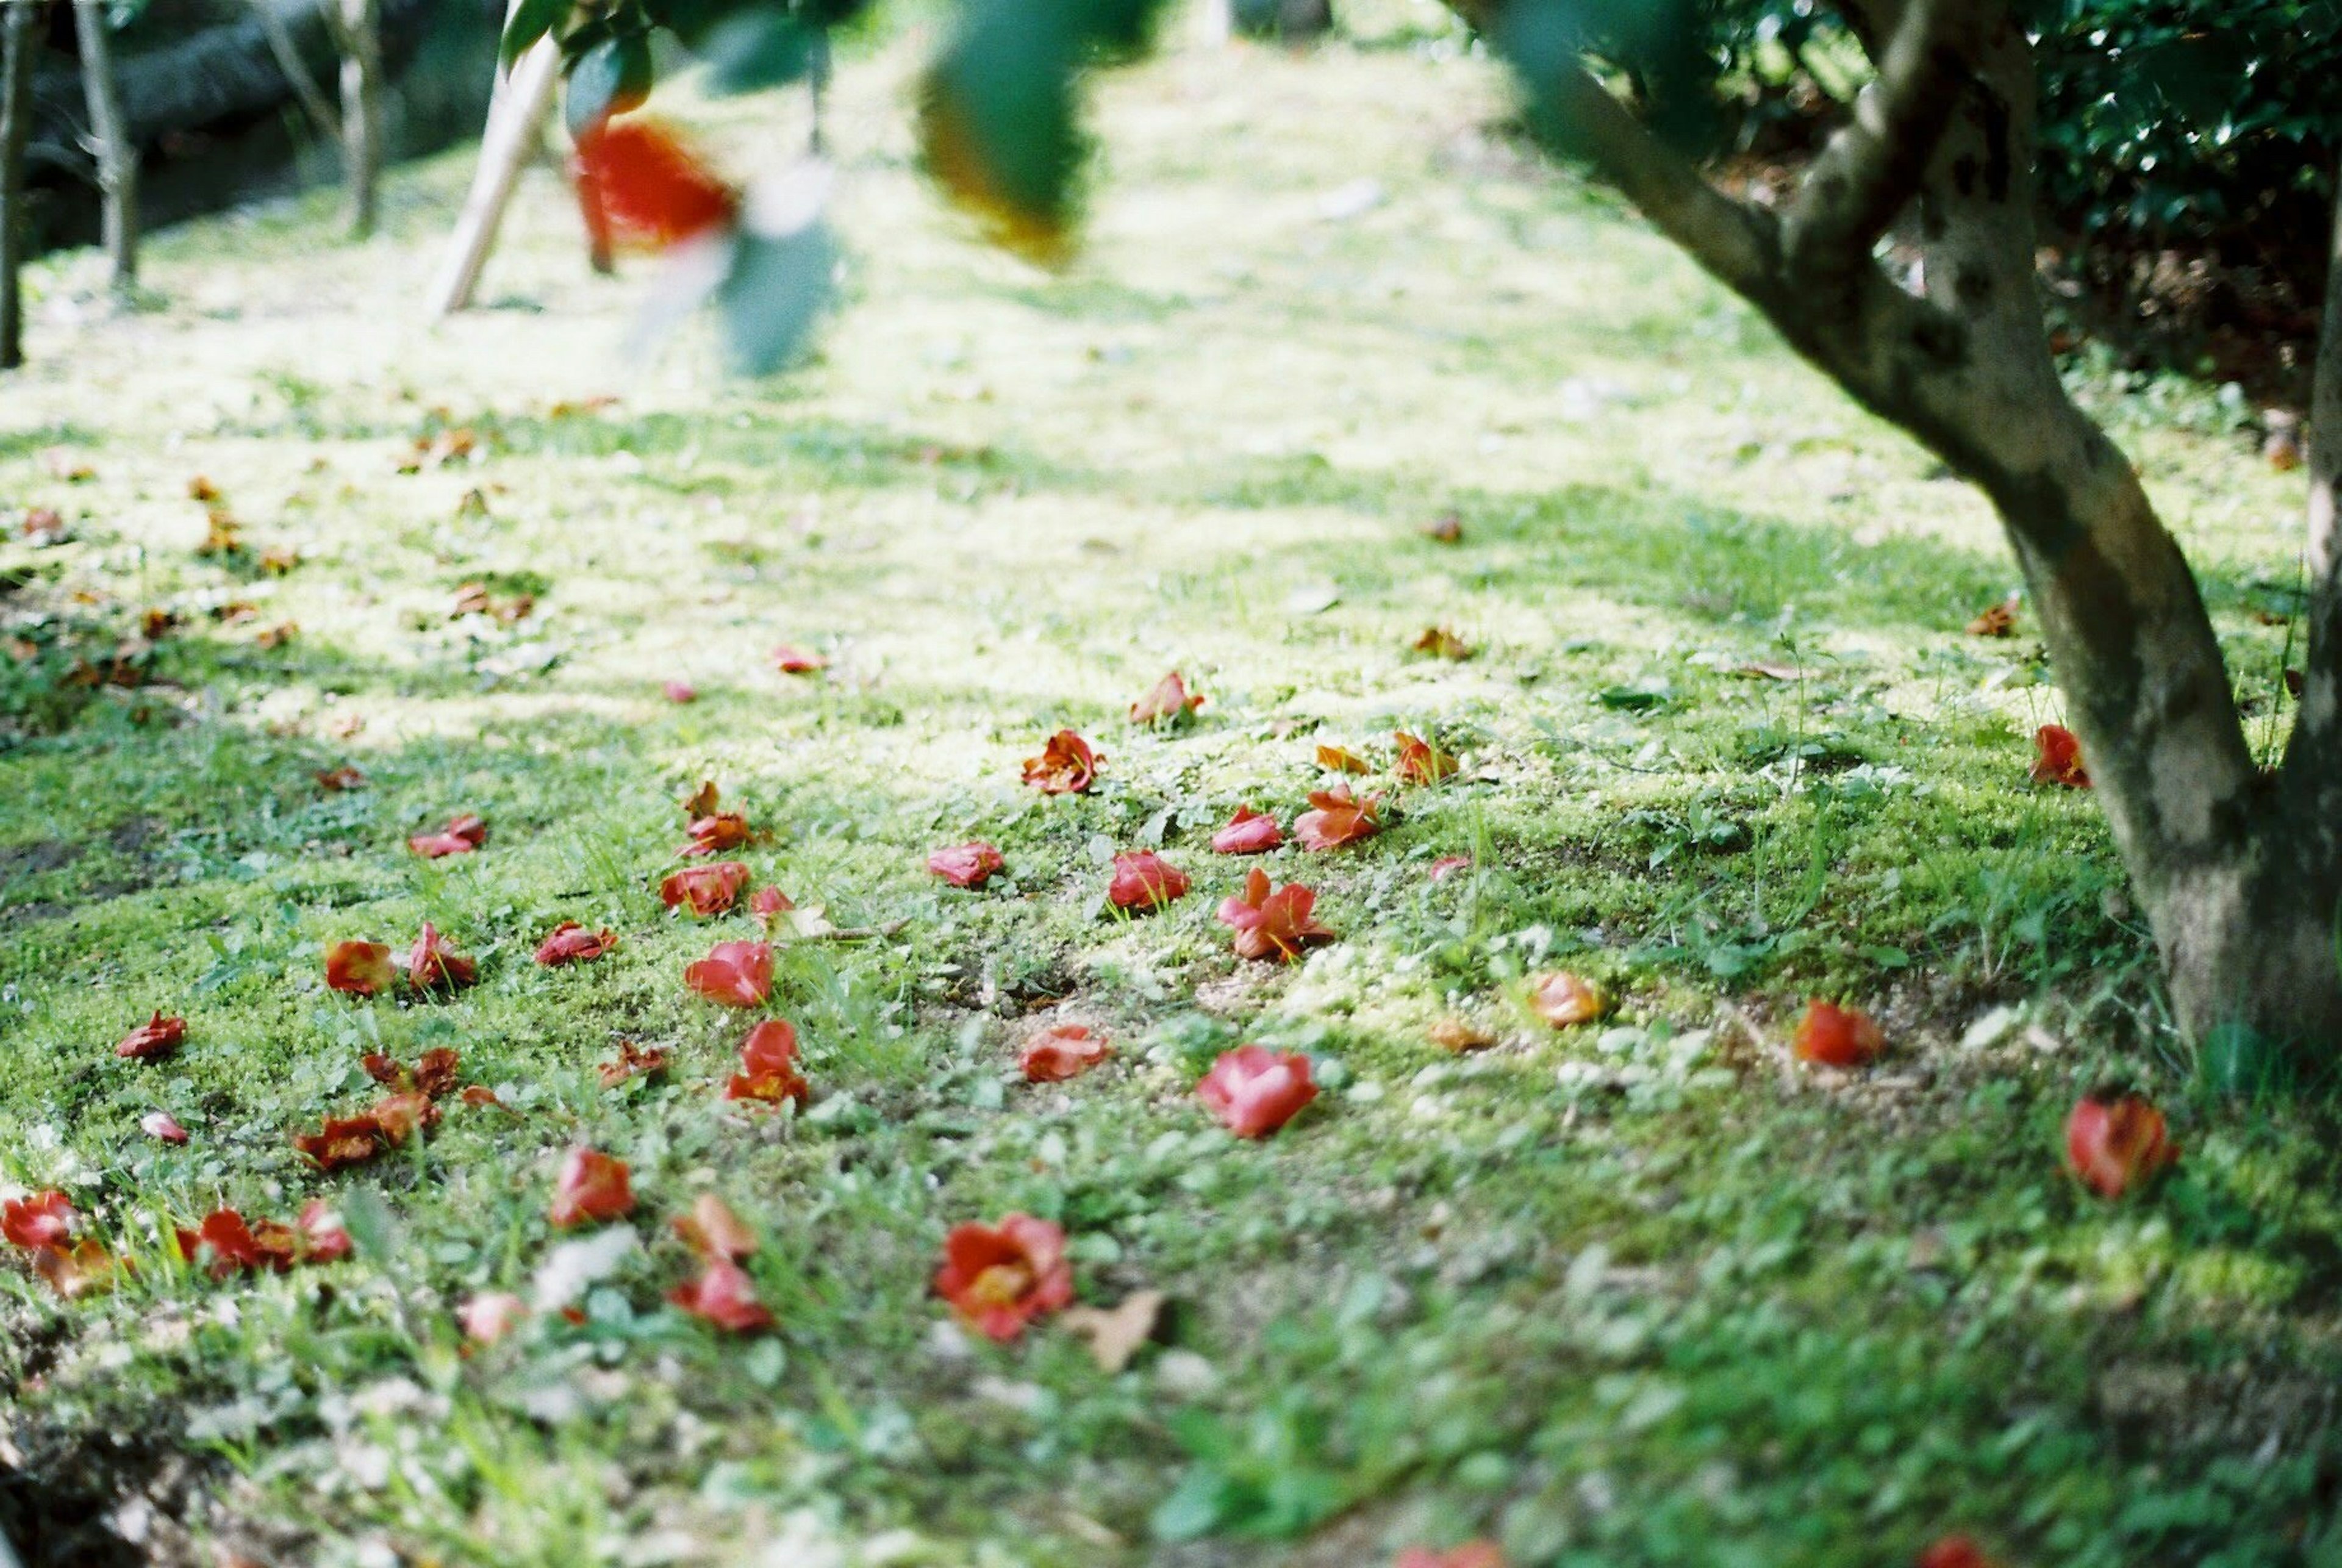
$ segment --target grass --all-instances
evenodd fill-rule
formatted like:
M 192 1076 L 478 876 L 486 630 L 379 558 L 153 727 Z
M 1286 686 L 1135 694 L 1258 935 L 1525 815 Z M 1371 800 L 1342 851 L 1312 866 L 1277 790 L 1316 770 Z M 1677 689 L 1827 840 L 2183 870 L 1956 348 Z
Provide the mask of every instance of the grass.
M 901 48 L 847 68 L 836 123 L 853 297 L 813 365 L 767 386 L 722 383 L 696 337 L 652 365 L 612 358 L 641 284 L 591 277 L 559 190 L 533 176 L 476 314 L 427 332 L 412 316 L 468 169 L 457 156 L 398 175 L 380 241 L 333 243 L 330 194 L 160 235 L 149 268 L 167 309 L 93 322 L 94 258 L 40 269 L 32 368 L 0 401 L 0 496 L 64 514 L 69 542 L 0 552 L 16 658 L 0 666 L 0 1191 L 61 1186 L 141 1268 L 109 1298 L 62 1305 L 27 1271 L 0 1270 L 0 1509 L 45 1497 L 56 1558 L 573 1563 L 1358 1564 L 1486 1533 L 1519 1565 L 1880 1563 L 1963 1528 L 2014 1564 L 2332 1563 L 2341 1214 L 2325 1113 L 2199 1094 L 2091 800 L 2027 784 L 2029 730 L 2058 711 L 2036 644 L 1961 634 L 2015 575 L 1975 497 L 1833 394 L 1607 198 L 1540 168 L 1503 135 L 1500 84 L 1408 9 L 1310 58 L 1174 52 L 1102 87 L 1105 163 L 1086 259 L 1053 279 L 975 247 L 910 171 Z M 2258 469 L 2217 397 L 2089 374 L 2204 574 L 2245 697 L 2275 737 L 2298 486 Z M 684 992 L 681 966 L 746 922 L 678 923 L 655 896 L 702 777 L 774 834 L 745 855 L 758 877 L 883 941 L 785 946 L 772 1010 L 797 1024 L 816 1097 L 803 1114 L 744 1114 L 715 1097 L 744 1025 Z M 1288 972 L 1238 964 L 1212 911 L 1242 872 L 1203 844 L 1238 803 L 1296 811 L 1321 742 L 1387 759 L 1394 727 L 1441 735 L 1468 764 L 1363 846 L 1269 863 L 1316 886 L 1339 940 Z M 1015 1208 L 1065 1224 L 1084 1301 L 1168 1292 L 1162 1342 L 1111 1376 L 1066 1332 L 971 1344 L 926 1292 L 945 1230 Z M 559 1319 L 467 1355 L 453 1314 L 475 1292 L 532 1288 L 555 1164 L 582 1141 L 632 1163 L 641 1245 Z M 371 1097 L 357 1058 L 446 1045 L 511 1111 L 454 1106 L 434 1139 L 347 1175 L 311 1174 L 288 1138 Z M 2147 1199 L 2105 1205 L 2060 1174 L 2057 1134 L 2075 1094 L 2114 1077 L 2170 1107 L 2186 1159 Z M 357 1235 L 350 1263 L 219 1283 L 179 1266 L 164 1238 L 220 1201 L 277 1216 L 322 1193 Z M 753 1221 L 775 1335 L 727 1340 L 662 1303 L 686 1265 L 663 1219 L 713 1190 Z M 407 937 L 429 919 L 480 961 L 481 984 L 450 1001 L 357 1003 L 322 987 L 323 944 Z M 1247 1039 L 1310 1054 L 1326 1093 L 1272 1141 L 1231 1140 L 1189 1093 L 1216 1052 Z M 1785 1036 L 1808 994 L 1871 1007 L 1894 1040 L 1879 1068 L 1846 1081 L 1796 1069 Z M 1026 1030 L 1070 1017 L 1112 1035 L 1116 1060 L 1066 1086 L 1026 1086 L 1014 1068 Z M 1198 890 L 1152 918 L 1106 911 L 1104 855 L 1158 843 Z M 1068 724 L 1109 756 L 1094 794 L 1047 800 L 1017 786 L 1017 761 Z M 1526 1008 L 1526 976 L 1558 964 L 1619 994 L 1610 1021 L 1556 1034 Z M 772 108 L 678 106 L 741 169 L 796 134 Z M 200 556 L 199 472 L 287 575 Z M 1211 698 L 1183 732 L 1129 732 L 1121 709 L 1175 665 Z M 1007 877 L 966 894 L 925 874 L 929 849 L 981 835 L 1006 852 Z M 608 959 L 545 972 L 528 953 L 558 919 L 616 929 Z M 107 1048 L 156 1006 L 190 1019 L 181 1055 L 142 1066 Z M 155 607 L 180 617 L 118 685 L 75 684 Z M 462 810 L 489 820 L 483 854 L 426 864 L 403 842 Z M 670 1074 L 606 1093 L 593 1071 L 623 1037 L 671 1051 Z M 516 624 L 448 613 L 470 582 L 537 596 Z M 400 474 L 415 441 L 461 426 L 471 460 Z M 1460 1012 L 1498 1044 L 1451 1057 L 1426 1030 Z M 1408 651 L 1436 623 L 1478 647 L 1463 664 Z M 780 641 L 827 654 L 818 678 L 768 671 Z M 1380 199 L 1328 219 L 1327 195 L 1365 177 Z M 175 1150 L 138 1131 L 161 1107 L 195 1134 Z M 314 774 L 348 762 L 368 786 L 328 794 Z

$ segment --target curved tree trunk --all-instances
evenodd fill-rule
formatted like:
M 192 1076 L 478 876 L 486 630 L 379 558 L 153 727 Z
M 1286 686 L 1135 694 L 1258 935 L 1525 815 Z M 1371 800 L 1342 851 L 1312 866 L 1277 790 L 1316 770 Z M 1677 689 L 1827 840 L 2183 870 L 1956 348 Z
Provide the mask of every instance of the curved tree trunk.
M 75 0 L 76 36 L 103 202 L 103 240 L 112 268 L 112 286 L 118 295 L 134 292 L 136 281 L 139 225 L 136 189 L 138 150 L 129 135 L 117 89 L 107 28 L 106 0 Z

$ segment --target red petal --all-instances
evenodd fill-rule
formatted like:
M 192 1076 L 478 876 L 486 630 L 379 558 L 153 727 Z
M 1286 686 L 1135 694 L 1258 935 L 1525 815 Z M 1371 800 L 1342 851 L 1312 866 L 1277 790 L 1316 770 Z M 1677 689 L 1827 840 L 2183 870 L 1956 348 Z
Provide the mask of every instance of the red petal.
M 548 1218 L 555 1226 L 565 1227 L 620 1218 L 631 1213 L 634 1207 L 628 1164 L 591 1149 L 580 1146 L 567 1154 L 558 1176 Z
M 731 189 L 688 152 L 675 135 L 651 121 L 629 120 L 600 125 L 581 139 L 576 155 L 581 167 L 592 182 L 601 213 L 618 235 L 655 249 L 664 247 L 736 222 L 738 200 Z
M 1316 1096 L 1308 1057 L 1296 1054 L 1280 1055 L 1255 1044 L 1223 1054 L 1197 1085 L 1196 1094 L 1221 1121 L 1240 1137 L 1259 1138 L 1277 1130 Z
M 1863 1012 L 1817 1000 L 1810 1003 L 1795 1035 L 1794 1052 L 1797 1059 L 1846 1070 L 1865 1065 L 1884 1051 L 1884 1035 L 1877 1023 Z
M 1020 1066 L 1027 1082 L 1062 1082 L 1080 1075 L 1112 1054 L 1111 1046 L 1079 1024 L 1056 1024 L 1039 1032 L 1026 1041 L 1020 1056 Z

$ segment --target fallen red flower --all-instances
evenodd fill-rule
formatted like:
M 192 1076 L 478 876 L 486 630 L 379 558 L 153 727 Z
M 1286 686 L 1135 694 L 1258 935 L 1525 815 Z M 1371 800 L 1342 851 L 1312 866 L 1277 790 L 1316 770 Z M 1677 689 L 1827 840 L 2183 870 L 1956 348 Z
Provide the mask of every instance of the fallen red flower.
M 112 1288 L 117 1272 L 125 1265 L 119 1263 L 103 1243 L 94 1238 L 85 1238 L 74 1243 L 38 1250 L 32 1256 L 32 1267 L 62 1299 L 70 1302 L 89 1294 L 101 1293 Z
M 686 984 L 702 996 L 725 1005 L 741 1007 L 758 1006 L 770 994 L 772 970 L 772 949 L 769 944 L 733 941 L 715 944 L 706 958 L 686 966 L 684 976 Z
M 1246 1044 L 1221 1054 L 1196 1087 L 1196 1094 L 1230 1130 L 1243 1138 L 1260 1138 L 1277 1130 L 1316 1096 L 1309 1058 L 1298 1054 L 1279 1054 L 1257 1044 Z
M 1531 977 L 1530 1004 L 1533 1010 L 1556 1029 L 1567 1028 L 1599 1019 L 1609 1009 L 1609 999 L 1599 986 L 1566 972 L 1551 972 Z
M 333 769 L 317 771 L 314 776 L 320 786 L 329 792 L 337 793 L 362 787 L 366 782 L 366 776 L 354 765 L 343 764 Z
M 2168 1141 L 2166 1117 L 2145 1099 L 2127 1094 L 2109 1099 L 2092 1094 L 2077 1102 L 2068 1118 L 2066 1140 L 2068 1166 L 2088 1188 L 2106 1198 L 2116 1199 L 2177 1161 L 2179 1149 Z
M 1794 1040 L 1794 1054 L 1799 1060 L 1842 1069 L 1852 1069 L 1867 1064 L 1883 1051 L 1886 1040 L 1878 1024 L 1866 1013 L 1819 1000 L 1811 1001 L 1799 1024 Z
M 0 1236 L 19 1248 L 32 1250 L 62 1245 L 69 1239 L 76 1216 L 67 1195 L 60 1190 L 47 1190 L 25 1199 L 0 1202 Z
M 185 1034 L 185 1021 L 183 1017 L 166 1016 L 157 1009 L 147 1023 L 131 1031 L 115 1047 L 116 1057 L 132 1060 L 152 1060 L 165 1057 L 174 1053 L 183 1042 Z
M 622 1039 L 618 1043 L 619 1055 L 596 1068 L 602 1088 L 612 1089 L 636 1076 L 654 1074 L 665 1071 L 668 1061 L 667 1053 L 664 1049 L 638 1047 L 633 1041 Z
M 1923 1551 L 1916 1561 L 1916 1568 L 1997 1568 L 1996 1563 L 1972 1537 L 1962 1533 L 1940 1538 Z
M 467 1338 L 483 1346 L 495 1343 L 517 1327 L 530 1313 L 523 1299 L 510 1292 L 485 1293 L 465 1302 L 457 1313 Z
M 372 996 L 394 985 L 397 971 L 390 960 L 390 950 L 386 944 L 359 941 L 346 941 L 328 946 L 325 954 L 326 984 L 331 989 L 362 996 Z
M 1023 764 L 1022 782 L 1050 794 L 1086 793 L 1091 786 L 1103 756 L 1094 753 L 1088 744 L 1069 728 L 1052 735 L 1040 754 Z
M 166 1144 L 182 1145 L 189 1142 L 190 1134 L 167 1112 L 156 1111 L 146 1114 L 141 1121 L 142 1130 L 149 1136 Z
M 1035 1083 L 1067 1081 L 1081 1074 L 1113 1054 L 1109 1044 L 1083 1025 L 1060 1023 L 1039 1031 L 1027 1040 L 1020 1054 L 1020 1065 L 1026 1081 Z
M 372 1161 L 396 1141 L 373 1112 L 351 1117 L 325 1119 L 319 1133 L 295 1135 L 291 1140 L 297 1152 L 325 1174 Z
M 410 850 L 426 858 L 435 858 L 475 852 L 484 844 L 486 830 L 483 818 L 468 814 L 453 818 L 439 833 L 414 835 L 408 841 Z
M 774 1314 L 756 1302 L 752 1278 L 736 1263 L 719 1258 L 708 1262 L 699 1278 L 669 1291 L 666 1300 L 681 1309 L 731 1333 L 753 1333 L 773 1326 Z
M 1191 882 L 1186 874 L 1150 850 L 1116 854 L 1113 862 L 1113 873 L 1107 892 L 1108 900 L 1116 908 L 1125 910 L 1158 910 L 1190 892 Z
M 1223 901 L 1216 918 L 1236 930 L 1235 950 L 1242 958 L 1291 962 L 1308 945 L 1335 939 L 1335 933 L 1317 924 L 1313 918 L 1316 892 L 1297 884 L 1274 889 L 1266 874 L 1256 868 L 1248 875 L 1244 893 Z
M 2075 788 L 2090 788 L 2092 782 L 2082 760 L 2078 738 L 2069 730 L 2057 724 L 2045 724 L 2037 731 L 2035 738 L 2037 754 L 2029 774 L 2034 783 L 2049 783 Z
M 408 1092 L 386 1096 L 368 1114 L 390 1144 L 401 1144 L 418 1131 L 435 1127 L 440 1120 L 440 1112 L 430 1096 L 419 1092 Z
M 1374 771 L 1372 765 L 1346 748 L 1333 745 L 1319 744 L 1316 749 L 1316 761 L 1320 767 L 1332 771 L 1358 775 L 1369 774 Z
M 1295 824 L 1296 836 L 1310 851 L 1322 851 L 1360 841 L 1379 833 L 1381 824 L 1377 813 L 1380 798 L 1371 796 L 1363 801 L 1355 799 L 1346 784 L 1337 784 L 1329 790 L 1312 793 L 1307 798 L 1314 809 L 1300 815 Z
M 454 1087 L 460 1072 L 460 1056 L 453 1048 L 438 1047 L 424 1053 L 412 1071 L 385 1054 L 368 1054 L 361 1058 L 361 1068 L 375 1082 L 404 1094 L 417 1093 L 435 1101 Z
M 770 656 L 776 669 L 782 673 L 794 674 L 816 673 L 826 667 L 829 662 L 825 656 L 791 645 L 784 644 L 774 648 Z
M 672 1221 L 674 1231 L 695 1253 L 712 1260 L 736 1261 L 753 1254 L 758 1246 L 755 1234 L 718 1195 L 708 1192 L 696 1198 L 691 1214 Z
M 1180 672 L 1175 670 L 1166 675 L 1141 699 L 1129 706 L 1128 716 L 1130 724 L 1150 727 L 1166 723 L 1176 725 L 1205 703 L 1204 696 L 1188 693 Z
M 558 1174 L 554 1199 L 548 1215 L 551 1224 L 563 1228 L 619 1218 L 630 1213 L 635 1206 L 628 1164 L 587 1147 L 580 1147 L 569 1151 Z
M 609 929 L 591 930 L 575 922 L 562 922 L 547 935 L 535 950 L 534 962 L 543 966 L 553 967 L 597 959 L 614 948 L 617 941 Z
M 658 250 L 736 223 L 739 201 L 733 189 L 699 161 L 672 132 L 650 120 L 628 119 L 590 127 L 578 142 L 576 156 L 582 185 L 591 187 L 594 222 L 607 224 L 616 238 Z
M 679 871 L 663 879 L 659 897 L 667 908 L 687 907 L 695 917 L 708 918 L 729 911 L 750 878 L 749 868 L 737 861 L 725 861 Z
M 1480 1540 L 1463 1544 L 1443 1553 L 1422 1547 L 1410 1548 L 1401 1553 L 1392 1568 L 1506 1568 L 1500 1546 L 1494 1542 Z
M 683 857 L 695 857 L 720 854 L 750 843 L 756 835 L 744 815 L 737 813 L 719 813 L 697 817 L 690 821 L 687 827 L 688 842 L 677 852 Z
M 1442 882 L 1456 872 L 1471 867 L 1475 862 L 1470 855 L 1450 855 L 1441 857 L 1434 861 L 1428 869 L 1429 879 L 1435 883 Z
M 726 1100 L 753 1100 L 776 1104 L 785 1100 L 805 1101 L 809 1094 L 809 1085 L 796 1069 L 797 1044 L 794 1026 L 783 1020 L 767 1020 L 753 1028 L 738 1051 L 742 1072 L 730 1077 L 723 1094 Z
M 1469 660 L 1475 651 L 1471 645 L 1448 628 L 1435 625 L 1425 630 L 1411 644 L 1415 651 L 1451 661 Z
M 1255 812 L 1246 804 L 1239 804 L 1230 821 L 1214 834 L 1209 845 L 1216 854 L 1246 854 L 1264 853 L 1277 848 L 1283 842 L 1282 831 L 1274 816 Z
M 1456 756 L 1437 745 L 1406 732 L 1393 732 L 1398 748 L 1395 774 L 1402 782 L 1425 785 L 1435 784 L 1460 771 L 1460 763 Z
M 980 888 L 993 874 L 1005 867 L 1005 860 L 996 847 L 986 843 L 978 841 L 933 852 L 926 862 L 928 871 L 954 886 L 967 889 Z
M 695 687 L 684 681 L 671 680 L 663 684 L 663 694 L 669 702 L 678 704 L 687 704 L 696 701 L 697 694 Z
M 353 1241 L 336 1213 L 322 1199 L 311 1199 L 304 1207 L 295 1223 L 298 1262 L 318 1263 L 335 1262 L 346 1258 L 353 1250 Z
M 264 1225 L 265 1235 L 256 1235 L 241 1214 L 232 1208 L 221 1207 L 205 1217 L 195 1230 L 176 1229 L 175 1238 L 181 1255 L 191 1264 L 205 1266 L 215 1278 L 224 1278 L 233 1273 L 269 1267 L 280 1272 L 291 1266 L 294 1250 L 291 1234 L 287 1227 Z
M 767 886 L 757 891 L 750 899 L 750 911 L 762 927 L 769 931 L 779 914 L 795 909 L 794 902 L 778 887 Z
M 450 947 L 433 924 L 426 921 L 408 954 L 406 971 L 409 983 L 419 990 L 456 989 L 473 984 L 476 977 L 475 963 Z
M 994 1225 L 969 1223 L 956 1227 L 946 1239 L 943 1260 L 932 1286 L 975 1330 L 1001 1343 L 1016 1339 L 1033 1318 L 1060 1310 L 1073 1300 L 1073 1284 L 1063 1230 L 1056 1224 L 1021 1213 L 1009 1213 Z

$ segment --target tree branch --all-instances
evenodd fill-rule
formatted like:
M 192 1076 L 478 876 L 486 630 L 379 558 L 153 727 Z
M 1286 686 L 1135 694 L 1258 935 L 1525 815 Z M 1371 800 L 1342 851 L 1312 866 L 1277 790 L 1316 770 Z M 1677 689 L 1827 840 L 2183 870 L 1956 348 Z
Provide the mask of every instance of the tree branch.
M 1972 71 L 1970 65 L 1978 27 L 1977 0 L 1911 0 L 1877 59 L 1877 78 L 1857 96 L 1852 120 L 1834 135 L 1807 174 L 1782 222 L 1784 250 L 1793 270 L 1820 275 L 1842 275 L 1868 262 L 1876 244 L 1922 185 Z

